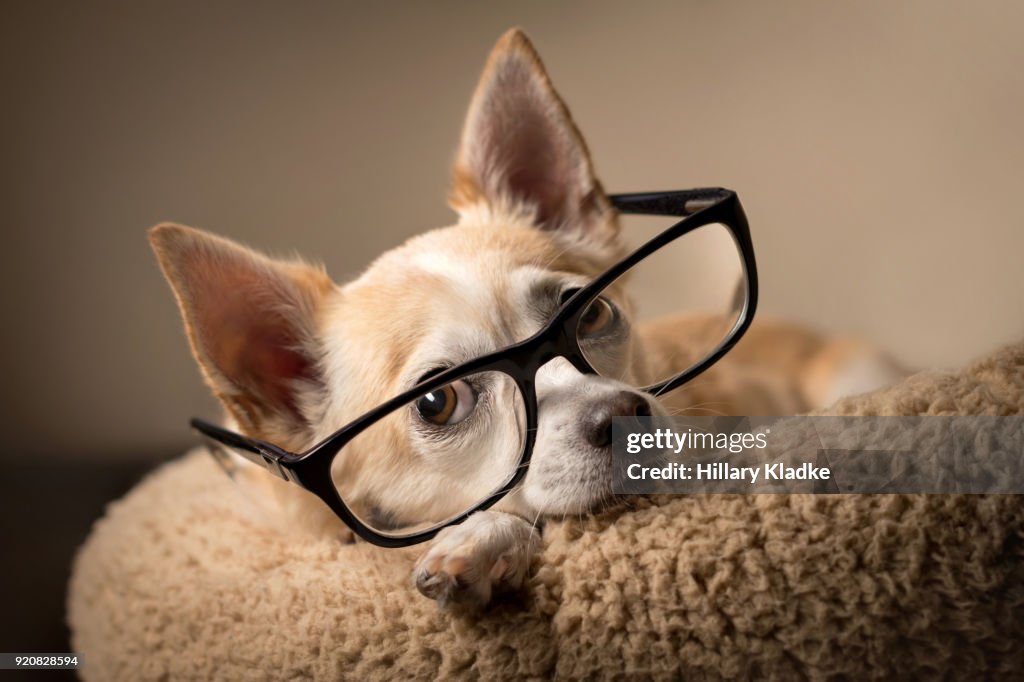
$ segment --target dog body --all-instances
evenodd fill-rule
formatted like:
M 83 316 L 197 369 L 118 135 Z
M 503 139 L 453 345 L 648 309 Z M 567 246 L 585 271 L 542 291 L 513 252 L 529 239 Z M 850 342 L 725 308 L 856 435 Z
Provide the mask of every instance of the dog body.
M 296 261 L 273 260 L 227 240 L 188 228 L 167 224 L 153 229 L 150 238 L 182 311 L 191 345 L 205 378 L 240 432 L 301 452 L 383 402 L 419 383 L 427 375 L 527 338 L 543 326 L 568 293 L 584 285 L 625 254 L 616 215 L 595 176 L 586 146 L 525 35 L 511 30 L 496 45 L 471 104 L 455 169 L 451 203 L 460 216 L 457 225 L 428 232 L 381 256 L 356 280 L 339 287 L 320 268 Z M 606 436 L 612 416 L 686 411 L 734 414 L 793 414 L 826 404 L 839 386 L 866 391 L 900 374 L 880 353 L 865 345 L 827 340 L 792 324 L 757 321 L 737 347 L 705 375 L 658 401 L 633 389 L 648 376 L 666 376 L 708 328 L 701 318 L 665 318 L 640 329 L 623 360 L 622 381 L 582 374 L 561 357 L 541 367 L 535 380 L 540 420 L 531 465 L 523 484 L 494 507 L 440 533 L 415 567 L 414 577 L 421 592 L 444 603 L 486 603 L 495 588 L 515 587 L 521 583 L 538 542 L 536 524 L 541 517 L 590 512 L 609 502 L 611 494 L 610 445 Z M 336 461 L 333 476 L 345 499 L 361 515 L 387 514 L 400 519 L 441 519 L 490 494 L 486 453 L 497 450 L 515 416 L 460 392 L 454 381 L 453 396 L 463 396 L 466 409 L 491 410 L 491 429 L 469 448 L 423 438 L 397 420 L 392 429 L 375 429 L 372 442 L 354 441 Z M 317 499 L 293 485 L 274 480 L 253 468 L 252 475 L 270 488 L 289 516 L 317 533 L 344 533 L 340 522 Z M 629 294 L 616 284 L 607 294 L 628 316 Z M 515 389 L 499 382 L 489 389 L 498 397 Z

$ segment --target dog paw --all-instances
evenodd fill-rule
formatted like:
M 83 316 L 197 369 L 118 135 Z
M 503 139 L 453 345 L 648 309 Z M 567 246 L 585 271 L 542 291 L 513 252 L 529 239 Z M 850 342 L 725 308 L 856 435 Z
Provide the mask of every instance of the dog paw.
M 506 513 L 487 511 L 474 514 L 461 524 L 449 527 L 441 531 L 415 566 L 413 578 L 418 590 L 427 597 L 436 600 L 443 607 L 457 605 L 478 608 L 487 604 L 495 591 L 513 590 L 520 587 L 527 574 L 532 557 L 539 547 L 539 537 L 533 527 L 523 519 Z

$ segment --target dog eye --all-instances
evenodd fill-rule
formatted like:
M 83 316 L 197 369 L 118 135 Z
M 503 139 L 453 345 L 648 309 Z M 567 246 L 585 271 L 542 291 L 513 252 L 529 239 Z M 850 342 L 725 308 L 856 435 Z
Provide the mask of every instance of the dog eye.
M 451 426 L 457 424 L 467 418 L 476 406 L 477 394 L 467 382 L 459 380 L 424 395 L 416 401 L 416 408 L 420 416 L 429 423 L 440 426 Z
M 591 303 L 581 317 L 578 329 L 579 334 L 586 336 L 591 336 L 599 333 L 606 329 L 614 319 L 614 310 L 611 305 L 606 299 L 599 297 Z

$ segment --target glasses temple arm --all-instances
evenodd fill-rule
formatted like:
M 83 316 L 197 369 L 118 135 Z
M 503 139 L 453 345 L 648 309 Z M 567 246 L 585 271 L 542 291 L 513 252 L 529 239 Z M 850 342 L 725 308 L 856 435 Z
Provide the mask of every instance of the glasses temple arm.
M 615 194 L 608 196 L 612 204 L 620 213 L 686 217 L 718 203 L 735 194 L 731 190 L 720 188 L 699 188 L 696 189 L 676 191 Z
M 233 451 L 247 460 L 265 469 L 271 473 L 285 480 L 292 480 L 293 476 L 289 474 L 289 469 L 285 467 L 290 461 L 295 459 L 294 455 L 269 443 L 243 436 L 199 419 L 192 419 L 189 424 L 204 437 L 215 444 L 229 447 Z

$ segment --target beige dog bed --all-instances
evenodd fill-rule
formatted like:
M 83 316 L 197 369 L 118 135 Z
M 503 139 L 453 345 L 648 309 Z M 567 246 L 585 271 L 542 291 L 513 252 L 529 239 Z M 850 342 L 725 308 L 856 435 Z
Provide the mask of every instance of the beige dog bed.
M 1024 498 L 1009 496 L 698 496 L 636 501 L 632 510 L 547 525 L 543 555 L 525 592 L 476 617 L 446 614 L 418 594 L 409 581 L 416 550 L 383 550 L 367 545 L 296 539 L 278 529 L 204 453 L 195 452 L 155 472 L 124 499 L 111 505 L 78 555 L 71 580 L 69 610 L 74 649 L 85 657 L 85 680 L 314 680 L 397 678 L 585 678 L 601 676 L 671 678 L 886 676 L 1018 679 L 1024 670 Z M 1002 351 L 958 374 L 925 374 L 873 395 L 847 400 L 831 411 L 843 414 L 1024 414 L 1024 343 Z

